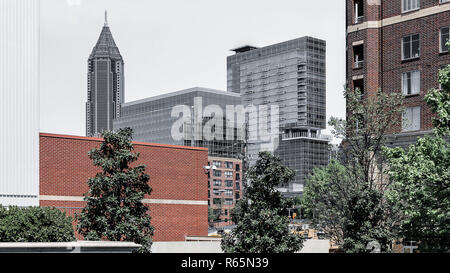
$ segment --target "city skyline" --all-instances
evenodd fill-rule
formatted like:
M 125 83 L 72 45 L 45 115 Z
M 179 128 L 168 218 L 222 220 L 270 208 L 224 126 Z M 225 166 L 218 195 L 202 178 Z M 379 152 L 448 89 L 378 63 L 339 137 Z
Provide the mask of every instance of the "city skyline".
M 187 11 L 172 21 L 169 15 L 166 19 L 135 16 L 129 20 L 128 14 L 145 8 L 147 3 L 121 3 L 117 1 L 50 1 L 41 2 L 41 73 L 41 131 L 80 135 L 85 135 L 85 126 L 84 101 L 86 101 L 86 50 L 90 51 L 98 36 L 104 21 L 103 12 L 108 9 L 108 20 L 117 45 L 120 49 L 125 61 L 126 93 L 125 102 L 163 94 L 173 91 L 197 86 L 222 90 L 226 91 L 226 57 L 233 53 L 229 49 L 246 44 L 262 46 L 308 35 L 324 38 L 330 46 L 327 70 L 327 100 L 328 104 L 327 119 L 331 116 L 345 117 L 345 104 L 342 94 L 345 78 L 344 69 L 335 69 L 339 66 L 345 68 L 345 56 L 335 53 L 345 46 L 345 29 L 342 24 L 341 34 L 336 34 L 336 25 L 331 21 L 318 23 L 315 30 L 308 30 L 303 21 L 311 15 L 299 11 L 298 15 L 280 6 L 269 12 L 286 11 L 288 15 L 271 23 L 265 20 L 268 11 L 266 2 L 262 3 L 251 12 L 249 4 L 242 5 L 243 9 L 248 11 L 247 16 L 243 10 L 236 15 L 238 19 L 249 18 L 249 26 L 238 29 L 232 29 L 237 24 L 228 20 L 221 14 L 217 14 L 218 19 L 214 19 L 208 11 L 216 12 L 218 7 L 199 1 L 187 6 Z M 335 13 L 336 22 L 342 21 L 339 17 L 344 17 L 344 11 L 337 13 L 336 6 L 324 8 L 324 12 Z M 60 69 L 55 70 L 53 64 L 64 52 L 66 61 Z M 302 1 L 303 10 L 317 11 L 320 7 Z M 67 46 L 65 50 L 55 46 L 62 40 L 66 41 Z M 205 18 L 195 20 L 195 15 L 203 14 Z M 274 33 L 275 28 L 286 29 L 278 34 Z M 231 32 L 221 25 L 228 22 Z M 211 27 L 202 23 L 212 19 Z M 178 34 L 180 42 L 171 43 Z M 206 41 L 199 38 L 203 35 L 210 38 Z M 161 13 L 167 8 L 161 3 Z M 168 32 L 158 29 L 162 25 Z M 146 36 L 164 37 L 152 39 Z M 293 31 L 297 25 L 302 27 Z M 141 60 L 137 61 L 136 56 L 140 56 Z M 149 27 L 146 33 L 141 31 Z M 331 31 L 324 31 L 328 26 Z M 191 20 L 184 22 L 185 17 Z M 67 55 L 68 50 L 73 53 Z M 123 13 L 118 13 L 119 8 Z M 185 4 L 179 3 L 179 7 Z

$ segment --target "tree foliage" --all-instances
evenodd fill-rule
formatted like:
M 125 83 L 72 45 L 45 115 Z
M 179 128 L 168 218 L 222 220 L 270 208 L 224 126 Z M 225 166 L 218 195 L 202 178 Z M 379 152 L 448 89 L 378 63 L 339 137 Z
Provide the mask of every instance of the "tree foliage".
M 385 140 L 385 135 L 399 125 L 401 113 L 403 112 L 401 95 L 395 93 L 387 94 L 379 90 L 376 94 L 366 97 L 361 96 L 360 91 L 344 91 L 347 104 L 347 120 L 332 118 L 329 123 L 333 128 L 333 133 L 335 137 L 343 139 L 343 154 L 341 162 L 334 160 L 326 167 L 315 169 L 305 186 L 303 206 L 309 216 L 313 216 L 313 225 L 325 232 L 326 236 L 344 252 L 365 252 L 367 244 L 373 241 L 380 243 L 383 251 L 389 251 L 391 243 L 395 236 L 394 226 L 398 225 L 397 212 L 386 200 L 386 192 L 390 182 L 382 172 L 386 161 L 380 156 Z
M 436 115 L 433 119 L 434 131 L 435 135 L 418 139 L 417 143 L 409 147 L 407 151 L 401 148 L 385 149 L 385 154 L 388 159 L 390 166 L 388 173 L 393 183 L 389 194 L 391 202 L 399 207 L 404 216 L 402 222 L 401 235 L 405 238 L 418 241 L 419 250 L 423 252 L 450 252 L 450 148 L 448 140 L 450 136 L 450 65 L 439 72 L 439 80 L 442 88 L 440 90 L 434 89 L 430 90 L 424 99 Z
M 437 116 L 433 118 L 433 125 L 435 128 L 435 133 L 441 136 L 450 136 L 450 64 L 443 69 L 439 73 L 439 81 L 441 85 L 441 89 L 431 89 L 425 97 L 425 100 L 430 108 Z
M 393 183 L 389 193 L 389 201 L 403 212 L 401 231 L 402 237 L 421 242 L 418 246 L 421 252 L 450 252 L 450 144 L 446 141 L 439 137 L 428 136 L 419 139 L 415 145 L 411 145 L 406 152 L 402 148 L 386 149 L 386 156 L 389 160 L 390 168 L 388 172 Z
M 287 216 L 287 208 L 291 207 L 293 203 L 289 200 L 282 198 L 281 194 L 277 189 L 278 186 L 287 184 L 294 177 L 294 172 L 286 166 L 283 166 L 278 158 L 267 152 L 261 152 L 255 165 L 250 168 L 247 173 L 249 184 L 243 197 L 237 204 L 232 213 L 232 220 L 236 223 L 236 227 L 231 233 L 224 235 L 221 245 L 223 250 L 227 253 L 289 253 L 299 251 L 303 244 L 303 239 L 298 235 L 292 234 L 289 230 L 289 219 Z
M 0 206 L 0 242 L 69 242 L 75 240 L 74 232 L 72 224 L 73 218 L 69 217 L 63 212 L 57 209 L 48 207 L 33 207 L 25 208 L 13 207 L 5 208 Z
M 94 165 L 101 167 L 104 171 L 97 173 L 96 177 L 88 179 L 89 191 L 84 199 L 87 203 L 78 218 L 78 232 L 88 240 L 97 240 L 104 239 L 114 241 L 131 241 L 143 245 L 139 252 L 150 252 L 154 230 L 148 211 L 148 207 L 142 203 L 144 196 L 151 193 L 152 189 L 148 184 L 149 175 L 145 173 L 145 166 L 130 167 L 130 164 L 138 160 L 139 154 L 133 152 L 134 148 L 131 142 L 132 132 L 130 128 L 120 130 L 116 133 L 106 131 L 103 135 L 104 140 L 100 147 L 89 152 L 89 156 L 93 161 Z

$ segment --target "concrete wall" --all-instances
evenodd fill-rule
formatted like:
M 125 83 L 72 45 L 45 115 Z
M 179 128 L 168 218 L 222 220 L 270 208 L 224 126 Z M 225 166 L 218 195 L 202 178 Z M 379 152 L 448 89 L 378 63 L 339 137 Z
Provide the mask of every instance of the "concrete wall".
M 138 249 L 140 245 L 130 242 L 118 242 L 96 241 L 80 241 L 76 242 L 69 242 L 47 243 L 0 243 L 0 253 L 130 253 L 134 250 Z
M 152 248 L 152 253 L 223 253 L 220 246 L 220 239 L 218 240 L 211 241 L 171 242 L 154 242 Z M 304 244 L 304 246 L 299 253 L 329 253 L 330 244 L 329 240 L 307 240 Z
M 0 152 L 0 204 L 4 206 L 14 205 L 23 206 L 39 206 L 38 200 L 39 190 L 39 82 L 39 0 L 0 0 Z

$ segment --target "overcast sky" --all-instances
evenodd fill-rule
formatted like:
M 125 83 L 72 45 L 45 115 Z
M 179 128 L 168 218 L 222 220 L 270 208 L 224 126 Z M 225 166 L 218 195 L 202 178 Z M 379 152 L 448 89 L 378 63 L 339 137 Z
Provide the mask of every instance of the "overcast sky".
M 104 11 L 108 10 L 109 26 L 125 62 L 125 98 L 126 102 L 198 86 L 226 91 L 226 57 L 233 54 L 228 50 L 247 44 L 260 47 L 304 36 L 313 36 L 327 41 L 327 120 L 330 116 L 345 117 L 345 102 L 342 95 L 345 82 L 345 1 L 328 0 L 322 1 L 300 0 L 106 0 L 41 0 L 41 101 L 40 120 L 41 132 L 77 135 L 85 136 L 85 105 L 87 97 L 87 60 L 98 38 L 104 23 Z

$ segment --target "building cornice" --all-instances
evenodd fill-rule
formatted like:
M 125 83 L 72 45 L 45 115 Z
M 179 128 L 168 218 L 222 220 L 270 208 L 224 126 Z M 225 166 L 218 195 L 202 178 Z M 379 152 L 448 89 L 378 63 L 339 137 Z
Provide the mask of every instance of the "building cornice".
M 450 4 L 442 4 L 428 8 L 421 9 L 414 12 L 407 13 L 391 17 L 376 21 L 367 21 L 360 24 L 353 25 L 347 26 L 347 34 L 358 31 L 369 29 L 376 29 L 387 26 L 412 20 L 450 11 Z

